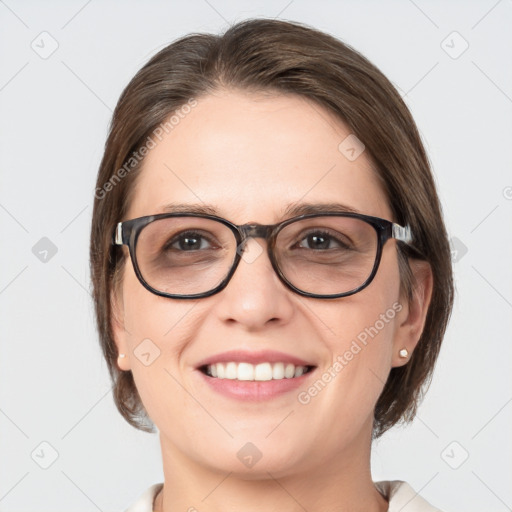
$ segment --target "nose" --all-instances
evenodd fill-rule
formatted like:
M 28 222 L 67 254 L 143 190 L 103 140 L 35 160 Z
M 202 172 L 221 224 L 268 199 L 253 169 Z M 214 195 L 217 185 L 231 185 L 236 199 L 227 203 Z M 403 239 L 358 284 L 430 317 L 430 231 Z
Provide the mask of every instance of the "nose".
M 271 322 L 284 324 L 289 321 L 293 314 L 293 292 L 282 283 L 273 268 L 267 253 L 266 242 L 261 239 L 249 238 L 244 246 L 240 261 L 228 284 L 218 295 L 217 313 L 224 322 L 235 322 L 243 326 L 246 330 L 255 331 L 264 327 Z

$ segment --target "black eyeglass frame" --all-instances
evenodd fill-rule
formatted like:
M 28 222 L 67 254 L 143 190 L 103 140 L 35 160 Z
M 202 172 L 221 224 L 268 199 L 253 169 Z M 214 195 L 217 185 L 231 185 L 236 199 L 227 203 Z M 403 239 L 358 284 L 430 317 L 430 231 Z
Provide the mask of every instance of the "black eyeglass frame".
M 313 298 L 326 299 L 340 298 L 352 295 L 367 287 L 375 277 L 380 264 L 384 244 L 390 239 L 395 239 L 411 246 L 412 234 L 409 226 L 403 226 L 382 218 L 349 212 L 336 212 L 314 213 L 297 216 L 275 224 L 267 225 L 252 223 L 241 225 L 237 225 L 223 218 L 213 215 L 182 212 L 177 213 L 172 212 L 141 217 L 117 223 L 112 239 L 112 245 L 117 246 L 127 245 L 133 266 L 138 279 L 147 290 L 159 296 L 180 299 L 204 298 L 216 294 L 226 287 L 237 268 L 242 257 L 244 247 L 249 238 L 264 238 L 267 243 L 267 254 L 274 270 L 284 285 L 299 295 Z M 305 219 L 330 216 L 354 218 L 362 220 L 369 224 L 376 230 L 378 243 L 374 265 L 368 278 L 358 287 L 350 291 L 331 295 L 315 294 L 301 290 L 288 281 L 277 264 L 273 251 L 278 234 L 286 225 Z M 236 254 L 231 268 L 224 280 L 211 290 L 197 294 L 179 295 L 162 292 L 150 286 L 145 280 L 139 268 L 135 252 L 137 240 L 143 228 L 154 221 L 173 217 L 194 217 L 208 219 L 220 222 L 229 228 L 234 234 L 237 244 Z

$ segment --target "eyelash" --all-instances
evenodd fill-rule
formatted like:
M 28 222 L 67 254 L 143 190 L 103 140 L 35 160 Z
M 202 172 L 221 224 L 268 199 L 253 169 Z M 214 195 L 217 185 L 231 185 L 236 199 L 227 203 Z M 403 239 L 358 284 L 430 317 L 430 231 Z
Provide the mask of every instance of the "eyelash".
M 341 240 L 341 239 L 326 231 L 318 230 L 312 230 L 305 233 L 301 233 L 299 241 L 294 245 L 300 247 L 300 244 L 309 237 L 313 235 L 323 237 L 332 242 L 333 241 L 342 248 L 348 250 L 352 248 L 349 245 Z M 196 231 L 185 231 L 187 232 L 180 233 L 176 235 L 168 242 L 164 245 L 163 250 L 170 250 L 174 244 L 178 243 L 185 238 L 191 238 L 193 237 L 200 240 L 205 240 L 211 244 L 212 244 L 211 238 Z M 311 250 L 315 250 L 313 247 Z M 179 249 L 185 252 L 183 249 Z
M 311 230 L 311 231 L 301 234 L 301 242 L 309 237 L 309 236 L 314 235 L 323 237 L 335 242 L 344 249 L 352 249 L 347 243 L 345 243 L 339 238 L 335 236 L 327 231 L 317 230 Z

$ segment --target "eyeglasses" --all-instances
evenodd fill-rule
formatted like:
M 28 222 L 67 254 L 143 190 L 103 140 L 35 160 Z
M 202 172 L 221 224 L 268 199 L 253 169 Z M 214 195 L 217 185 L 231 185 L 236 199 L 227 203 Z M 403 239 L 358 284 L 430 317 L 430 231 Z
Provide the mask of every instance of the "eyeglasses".
M 244 256 L 246 243 L 249 238 L 264 238 L 267 243 L 267 253 L 273 268 L 281 280 L 289 289 L 303 296 L 326 299 L 343 297 L 357 293 L 369 285 L 375 276 L 381 259 L 383 244 L 392 238 L 410 245 L 412 238 L 409 226 L 403 227 L 385 219 L 354 213 L 320 213 L 301 215 L 273 225 L 250 224 L 236 225 L 218 216 L 190 213 L 167 213 L 142 217 L 117 223 L 112 241 L 113 245 L 127 245 L 135 272 L 142 285 L 154 294 L 165 297 L 183 299 L 209 297 L 225 288 Z

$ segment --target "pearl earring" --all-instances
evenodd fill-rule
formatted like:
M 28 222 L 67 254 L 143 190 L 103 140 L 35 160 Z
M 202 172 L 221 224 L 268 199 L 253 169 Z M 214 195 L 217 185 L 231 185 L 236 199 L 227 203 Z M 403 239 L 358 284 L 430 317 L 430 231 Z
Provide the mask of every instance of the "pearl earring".
M 407 358 L 409 354 L 407 349 L 404 348 L 399 351 L 399 356 L 402 358 Z
M 119 354 L 119 358 L 123 358 L 127 356 L 124 354 Z

